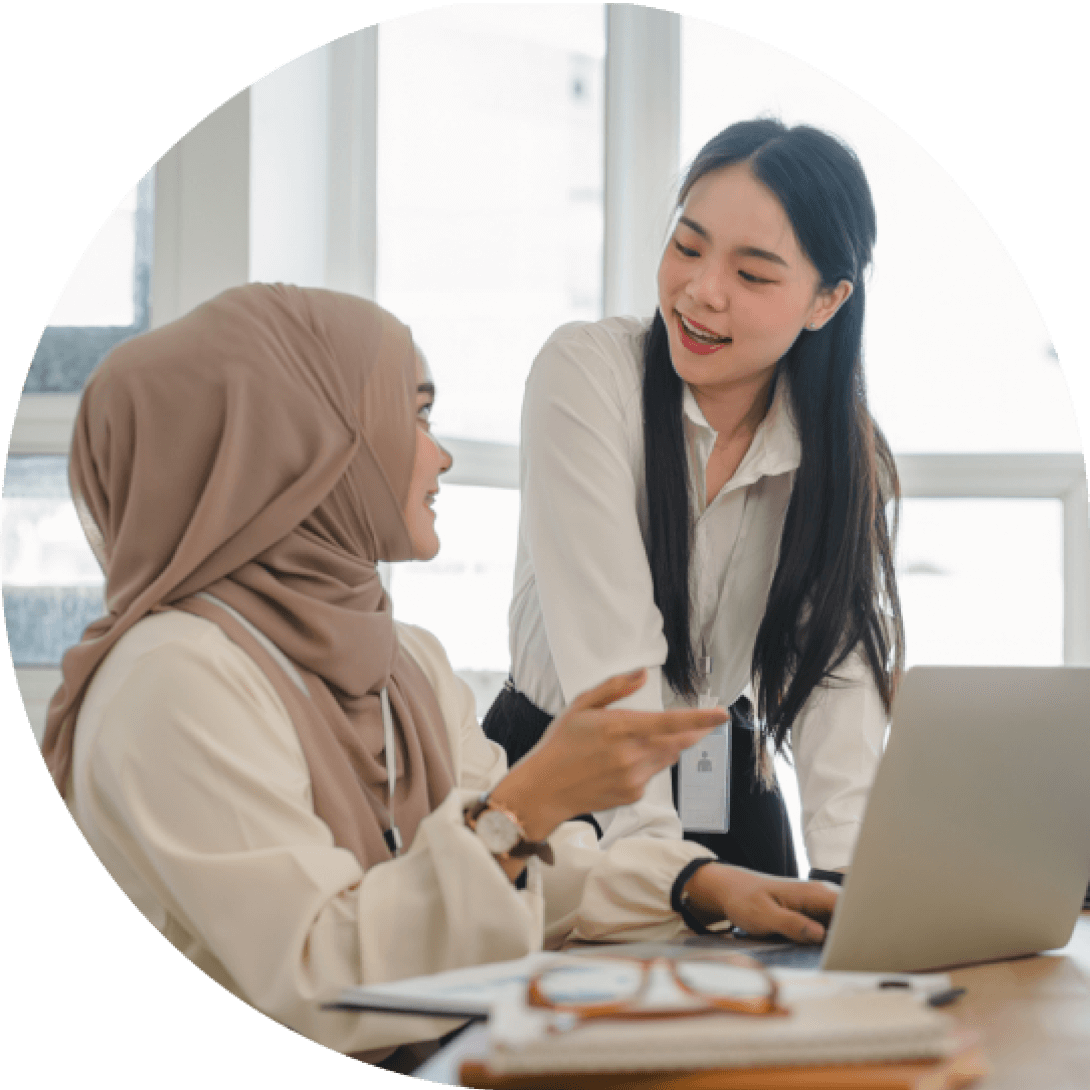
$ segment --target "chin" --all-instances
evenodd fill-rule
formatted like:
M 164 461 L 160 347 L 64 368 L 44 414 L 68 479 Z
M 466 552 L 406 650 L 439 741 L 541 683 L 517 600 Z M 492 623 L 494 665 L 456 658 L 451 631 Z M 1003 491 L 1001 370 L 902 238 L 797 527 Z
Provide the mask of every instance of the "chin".
M 429 539 L 420 541 L 414 541 L 413 546 L 413 559 L 417 561 L 426 562 L 435 558 L 440 550 L 440 542 L 437 535 L 432 534 Z

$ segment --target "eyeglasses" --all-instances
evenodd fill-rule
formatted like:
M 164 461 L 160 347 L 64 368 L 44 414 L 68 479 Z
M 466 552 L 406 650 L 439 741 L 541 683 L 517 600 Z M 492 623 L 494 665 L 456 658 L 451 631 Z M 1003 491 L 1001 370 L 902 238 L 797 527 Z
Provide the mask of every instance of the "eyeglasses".
M 778 1003 L 779 986 L 762 965 L 747 956 L 725 955 L 678 958 L 576 958 L 550 966 L 531 977 L 528 985 L 527 1006 L 578 1015 L 580 1019 L 609 1018 L 658 1018 L 684 1016 L 722 1011 L 755 1016 L 783 1015 L 789 1011 Z

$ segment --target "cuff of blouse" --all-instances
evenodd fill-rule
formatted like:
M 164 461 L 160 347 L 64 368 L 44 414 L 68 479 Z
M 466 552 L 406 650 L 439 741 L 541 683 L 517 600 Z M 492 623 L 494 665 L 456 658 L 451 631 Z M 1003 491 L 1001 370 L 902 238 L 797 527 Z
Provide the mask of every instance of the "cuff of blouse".
M 684 890 L 687 883 L 696 871 L 705 865 L 716 862 L 715 858 L 703 857 L 691 861 L 678 873 L 671 888 L 670 899 L 671 908 L 678 913 L 685 924 L 696 934 L 708 934 L 713 933 L 706 923 L 711 922 L 723 923 L 721 921 L 704 921 L 694 911 Z M 722 933 L 722 926 L 715 933 Z M 734 930 L 732 925 L 728 930 Z
M 815 868 L 811 868 L 808 877 L 810 881 L 822 881 L 831 882 L 839 885 L 843 885 L 845 874 L 841 872 Z

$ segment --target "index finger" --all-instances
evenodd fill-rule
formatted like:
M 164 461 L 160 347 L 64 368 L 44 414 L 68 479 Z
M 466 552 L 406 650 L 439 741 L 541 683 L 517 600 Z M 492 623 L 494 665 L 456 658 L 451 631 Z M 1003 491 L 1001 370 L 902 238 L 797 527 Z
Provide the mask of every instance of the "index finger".
M 839 887 L 829 883 L 817 881 L 791 882 L 783 889 L 777 892 L 777 899 L 786 906 L 814 917 L 828 919 L 835 909 L 840 891 Z
M 628 730 L 629 734 L 636 737 L 667 736 L 692 732 L 704 733 L 728 720 L 728 711 L 720 707 L 705 709 L 681 709 L 658 712 L 615 710 L 605 713 L 611 717 L 617 717 Z
M 643 667 L 627 674 L 612 676 L 593 688 L 582 692 L 573 699 L 565 710 L 569 712 L 581 710 L 603 708 L 635 692 L 642 687 L 646 680 L 647 672 Z

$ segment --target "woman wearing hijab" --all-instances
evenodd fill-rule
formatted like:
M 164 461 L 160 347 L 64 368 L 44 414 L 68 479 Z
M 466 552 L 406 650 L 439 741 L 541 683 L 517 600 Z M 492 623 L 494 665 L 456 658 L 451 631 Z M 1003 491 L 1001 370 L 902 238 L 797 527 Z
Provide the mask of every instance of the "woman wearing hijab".
M 375 304 L 330 292 L 253 284 L 224 293 L 178 321 L 117 347 L 92 378 L 81 401 L 69 469 L 74 502 L 105 574 L 107 611 L 63 659 L 64 683 L 51 703 L 43 752 L 56 782 L 96 854 L 134 902 L 174 945 L 228 990 L 319 1043 L 379 1063 L 405 1042 L 433 1039 L 452 1027 L 449 1021 L 325 1012 L 320 1005 L 344 988 L 516 957 L 568 938 L 669 938 L 682 930 L 682 897 L 693 899 L 687 913 L 818 939 L 835 894 L 820 884 L 778 882 L 715 863 L 706 849 L 676 839 L 633 838 L 609 852 L 600 851 L 589 825 L 567 818 L 638 798 L 646 782 L 724 716 L 713 711 L 639 715 L 605 708 L 643 683 L 641 674 L 612 680 L 579 699 L 514 771 L 478 728 L 471 693 L 454 675 L 438 642 L 424 631 L 395 623 L 375 563 L 431 556 L 438 549 L 429 505 L 450 459 L 426 431 L 432 389 L 407 329 Z

